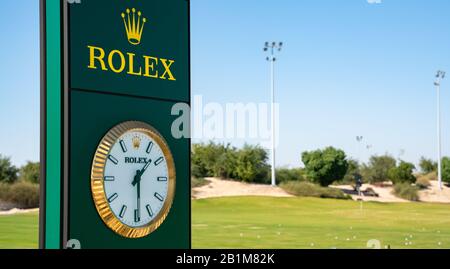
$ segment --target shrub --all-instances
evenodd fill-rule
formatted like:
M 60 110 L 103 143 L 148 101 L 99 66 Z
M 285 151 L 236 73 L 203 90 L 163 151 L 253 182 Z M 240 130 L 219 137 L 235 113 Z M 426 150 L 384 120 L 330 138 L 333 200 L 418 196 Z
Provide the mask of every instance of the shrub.
M 197 144 L 193 145 L 192 150 L 191 156 L 192 170 L 192 175 L 195 177 L 210 177 L 215 176 L 214 171 L 216 170 L 215 166 L 218 162 L 218 160 L 224 151 L 226 147 L 223 145 L 216 144 L 212 142 L 206 145 L 204 144 Z
M 20 169 L 20 180 L 32 183 L 37 184 L 39 183 L 40 173 L 40 167 L 39 163 L 28 162 L 27 164 Z
M 10 189 L 10 185 L 5 183 L 0 182 L 0 201 L 2 201 L 6 202 L 7 194 L 8 194 Z
M 435 162 L 430 159 L 426 159 L 425 157 L 421 157 L 419 165 L 421 169 L 421 171 L 425 174 L 429 174 L 429 173 L 437 171 L 437 162 Z
M 26 182 L 19 182 L 14 184 L 0 184 L 0 200 L 18 205 L 21 209 L 35 208 L 39 207 L 39 185 Z
M 16 167 L 11 164 L 10 158 L 4 157 L 0 154 L 0 182 L 12 183 L 16 182 L 18 178 L 17 173 L 18 173 L 18 169 Z
M 236 178 L 236 174 L 238 154 L 237 150 L 234 148 L 233 148 L 228 147 L 224 148 L 221 154 L 217 159 L 217 161 L 213 166 L 213 172 L 214 176 L 222 178 Z
M 394 184 L 403 183 L 414 183 L 416 180 L 415 175 L 414 177 L 413 171 L 415 167 L 412 163 L 408 163 L 403 161 L 401 161 L 399 165 L 396 167 L 391 168 L 388 173 L 389 178 L 392 180 Z
M 199 178 L 208 176 L 208 174 L 204 168 L 204 167 L 197 163 L 196 164 L 192 158 L 191 165 L 191 173 L 193 177 Z
M 305 165 L 305 171 L 308 179 L 323 186 L 327 186 L 331 184 L 335 181 L 342 180 L 347 172 L 348 168 L 348 163 L 344 151 L 336 149 L 332 147 L 329 147 L 323 150 L 319 150 L 308 152 L 304 152 L 302 155 L 302 160 Z
M 212 142 L 206 145 L 204 144 L 197 144 L 193 145 L 191 159 L 191 168 L 192 176 L 197 178 L 208 177 L 216 177 L 236 179 L 248 182 L 265 183 L 269 181 L 268 174 L 270 166 L 267 163 L 268 156 L 265 150 L 258 146 L 253 146 L 245 145 L 242 149 L 238 150 L 230 145 L 221 145 Z
M 277 183 L 282 183 L 290 181 L 303 181 L 304 179 L 304 173 L 303 169 L 299 168 L 290 169 L 286 168 L 279 168 L 281 169 L 276 169 L 276 177 Z
M 255 146 L 245 145 L 238 153 L 236 172 L 237 179 L 247 182 L 258 183 L 267 183 L 270 181 L 269 176 L 270 167 L 267 163 L 268 156 L 266 151 L 259 146 Z
M 192 146 L 191 159 L 191 173 L 193 177 L 204 177 L 208 176 L 208 172 L 206 168 L 206 166 L 204 162 L 199 156 L 198 151 L 197 153 L 196 149 L 198 146 L 199 145 L 194 145 Z
M 450 183 L 450 158 L 448 157 L 444 157 L 442 160 L 442 180 L 448 183 Z
M 326 187 L 322 187 L 318 185 L 312 183 L 306 182 L 290 181 L 281 184 L 280 186 L 288 193 L 296 196 L 309 197 L 327 198 L 340 199 L 351 199 L 351 196 L 345 194 L 345 193 L 338 189 Z
M 437 172 L 431 172 L 431 173 L 424 175 L 420 176 L 427 179 L 430 181 L 436 181 L 437 179 Z
M 430 181 L 426 176 L 422 176 L 420 177 L 416 180 L 416 184 L 415 184 L 418 188 L 422 189 L 426 189 L 430 187 L 431 185 Z
M 396 160 L 388 154 L 383 156 L 372 156 L 370 159 L 368 164 L 362 167 L 361 172 L 363 179 L 367 182 L 372 183 L 381 182 L 385 181 L 389 179 L 388 173 L 390 169 L 396 166 Z
M 400 198 L 412 201 L 419 201 L 419 193 L 418 195 L 419 188 L 410 184 L 406 183 L 399 183 L 401 184 L 396 184 L 394 187 L 393 194 Z

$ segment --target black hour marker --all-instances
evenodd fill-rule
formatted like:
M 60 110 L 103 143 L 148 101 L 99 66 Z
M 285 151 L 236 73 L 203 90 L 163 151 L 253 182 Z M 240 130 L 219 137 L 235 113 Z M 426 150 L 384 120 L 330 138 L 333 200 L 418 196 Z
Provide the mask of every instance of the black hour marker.
M 115 181 L 115 177 L 113 176 L 105 176 L 104 179 L 104 181 Z
M 159 201 L 163 202 L 164 200 L 164 198 L 158 193 L 156 193 L 154 194 L 155 198 L 157 198 Z
M 108 202 L 111 203 L 116 199 L 118 198 L 118 194 L 116 193 L 112 195 L 108 198 Z
M 165 158 L 161 157 L 155 161 L 155 164 L 156 166 L 160 164 L 165 160 L 163 159 Z
M 127 152 L 127 148 L 124 141 L 122 139 L 120 142 L 121 147 L 123 152 L 126 153 Z
M 127 209 L 127 206 L 123 205 L 123 206 L 120 212 L 119 216 L 122 218 L 124 217 Z
M 163 182 L 167 181 L 167 177 L 158 177 L 157 181 Z
M 150 217 L 153 217 L 153 212 L 149 204 L 148 206 L 147 204 L 146 208 L 148 213 Z
M 118 160 L 114 157 L 111 155 L 110 156 L 109 154 L 108 159 L 116 165 L 118 164 Z
M 151 151 L 153 147 L 153 142 L 150 142 L 146 150 L 147 153 L 149 154 Z

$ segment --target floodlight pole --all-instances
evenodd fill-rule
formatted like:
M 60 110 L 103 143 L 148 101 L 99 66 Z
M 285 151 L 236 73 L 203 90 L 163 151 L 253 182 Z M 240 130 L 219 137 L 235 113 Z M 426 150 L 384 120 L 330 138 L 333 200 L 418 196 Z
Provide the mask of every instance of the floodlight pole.
M 440 92 L 441 80 L 445 78 L 445 72 L 441 71 L 438 71 L 436 77 L 436 82 L 434 83 L 436 87 L 437 93 L 437 129 L 438 149 L 438 179 L 439 189 L 442 190 L 442 178 L 441 149 L 441 109 Z
M 275 107 L 274 109 L 275 103 L 275 59 L 274 56 L 272 61 L 270 61 L 271 69 L 271 116 L 272 124 L 271 122 L 272 130 L 272 134 L 271 138 L 272 150 L 271 155 L 272 153 L 272 167 L 271 172 L 272 186 L 276 186 L 276 175 L 275 170 L 276 172 L 275 163 Z
M 276 51 L 281 51 L 283 44 L 282 42 L 276 43 L 278 42 L 266 42 L 263 50 L 270 53 L 266 59 L 270 62 L 271 82 L 271 119 L 272 125 L 271 130 L 272 128 L 271 143 L 272 148 L 271 151 L 271 185 L 276 187 L 276 178 L 275 145 L 275 88 L 275 63 L 276 59 L 275 54 Z

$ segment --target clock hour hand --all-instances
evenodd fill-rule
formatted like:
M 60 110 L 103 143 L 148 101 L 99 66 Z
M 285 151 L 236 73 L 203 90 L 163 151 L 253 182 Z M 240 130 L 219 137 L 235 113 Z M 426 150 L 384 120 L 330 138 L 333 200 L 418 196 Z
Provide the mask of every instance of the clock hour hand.
M 141 177 L 140 170 L 137 170 L 136 176 L 135 174 L 133 181 L 132 182 L 133 187 L 134 185 L 135 187 L 137 183 L 141 181 Z
M 152 160 L 149 160 L 145 165 L 142 170 L 138 171 L 137 172 L 136 176 L 135 176 L 133 181 L 132 184 L 133 186 L 137 186 L 135 185 L 142 180 L 141 179 L 142 176 L 148 168 L 152 162 Z

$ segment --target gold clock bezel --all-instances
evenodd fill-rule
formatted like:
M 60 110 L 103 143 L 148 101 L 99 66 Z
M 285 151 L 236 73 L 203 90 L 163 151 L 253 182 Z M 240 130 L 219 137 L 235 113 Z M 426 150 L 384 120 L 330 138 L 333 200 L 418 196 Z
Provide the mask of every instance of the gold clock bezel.
M 175 193 L 176 176 L 174 160 L 171 152 L 165 140 L 160 133 L 147 123 L 135 121 L 129 121 L 117 125 L 110 130 L 102 139 L 95 153 L 91 171 L 91 189 L 94 202 L 98 213 L 103 221 L 111 230 L 120 235 L 127 238 L 141 238 L 147 236 L 159 228 L 165 220 L 172 206 Z M 136 131 L 148 135 L 160 146 L 166 160 L 168 168 L 168 192 L 167 197 L 161 210 L 155 218 L 149 223 L 140 227 L 131 227 L 121 222 L 114 214 L 108 202 L 105 191 L 104 184 L 104 172 L 108 156 L 112 148 L 120 137 L 127 133 Z

